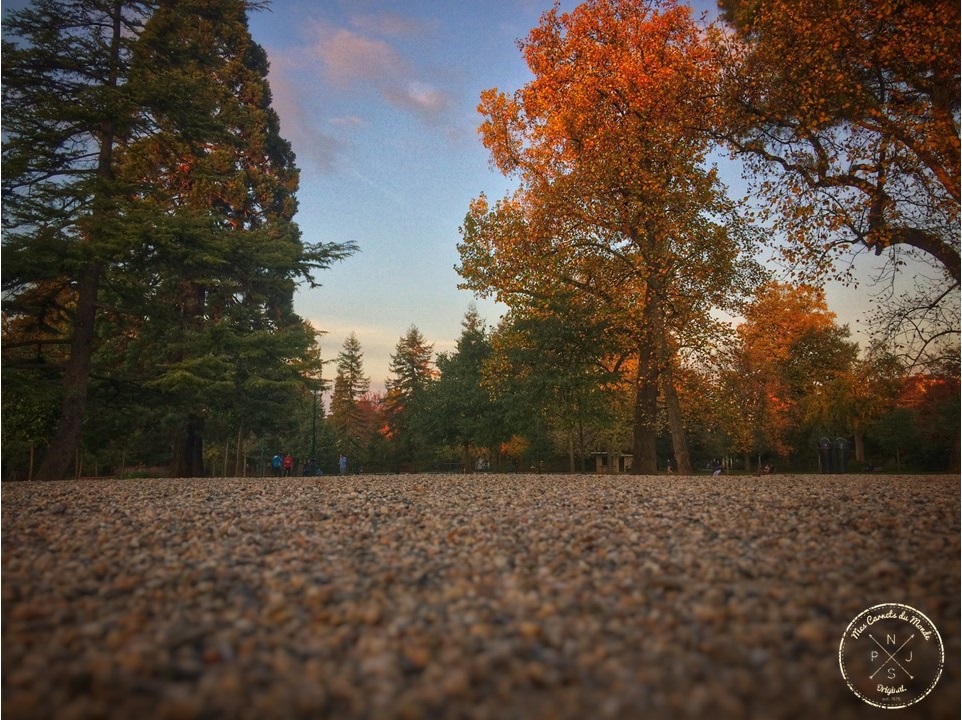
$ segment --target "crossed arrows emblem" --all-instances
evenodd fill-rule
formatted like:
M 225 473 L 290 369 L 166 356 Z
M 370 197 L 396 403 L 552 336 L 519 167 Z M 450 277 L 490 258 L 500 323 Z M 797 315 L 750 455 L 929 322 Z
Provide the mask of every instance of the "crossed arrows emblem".
M 870 676 L 872 680 L 876 674 L 891 661 L 906 673 L 910 680 L 915 678 L 896 658 L 895 654 L 899 653 L 914 637 L 914 632 L 902 645 L 897 648 L 894 653 L 890 653 L 873 635 L 869 634 L 869 636 L 875 643 L 888 657 Z

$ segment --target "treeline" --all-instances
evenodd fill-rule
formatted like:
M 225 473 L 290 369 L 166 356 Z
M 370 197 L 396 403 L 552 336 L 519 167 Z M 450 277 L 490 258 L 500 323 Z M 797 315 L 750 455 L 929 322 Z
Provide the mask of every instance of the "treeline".
M 547 317 L 564 322 L 572 306 L 588 327 L 603 328 L 605 348 L 629 371 L 633 471 L 654 472 L 663 456 L 665 426 L 679 472 L 695 469 L 699 442 L 712 452 L 789 455 L 807 446 L 800 437 L 818 417 L 814 397 L 857 392 L 834 377 L 843 371 L 864 375 L 851 350 L 822 343 L 842 335 L 817 323 L 796 345 L 783 324 L 759 333 L 747 322 L 743 344 L 726 344 L 724 316 L 745 317 L 772 292 L 758 253 L 768 246 L 796 278 L 819 284 L 827 277 L 847 276 L 854 254 L 868 249 L 885 258 L 893 292 L 880 294 L 876 336 L 885 348 L 937 377 L 957 377 L 959 325 L 959 110 L 958 9 L 949 3 L 771 0 L 762 3 L 722 0 L 722 22 L 706 27 L 681 3 L 631 0 L 588 0 L 568 13 L 554 7 L 520 44 L 533 78 L 517 91 L 485 90 L 481 96 L 481 136 L 495 166 L 518 183 L 515 190 L 494 202 L 482 194 L 471 203 L 459 246 L 463 287 L 505 302 L 520 323 Z M 733 202 L 711 158 L 721 151 L 737 156 L 748 170 L 753 197 L 742 204 Z M 847 431 L 860 449 L 866 427 L 851 403 Z M 702 427 L 717 423 L 716 433 L 692 433 L 692 413 L 700 410 Z M 910 278 L 901 273 L 910 258 L 925 269 Z M 837 403 L 826 403 L 824 414 L 843 412 Z M 696 360 L 706 348 L 717 355 Z M 827 350 L 850 360 L 823 357 Z
M 461 287 L 501 300 L 511 310 L 495 330 L 469 312 L 455 351 L 437 355 L 413 327 L 398 346 L 384 396 L 370 394 L 358 340 L 349 337 L 336 363 L 329 414 L 319 407 L 325 383 L 316 330 L 293 312 L 294 288 L 355 250 L 350 244 L 306 244 L 294 222 L 298 173 L 270 102 L 265 52 L 250 38 L 243 0 L 37 1 L 3 21 L 3 476 L 49 478 L 154 467 L 176 476 L 255 473 L 278 450 L 331 469 L 343 453 L 354 470 L 589 468 L 592 457 L 630 454 L 633 473 L 658 472 L 670 458 L 678 472 L 691 473 L 712 459 L 744 468 L 814 469 L 819 438 L 848 439 L 854 464 L 925 470 L 959 467 L 959 5 L 945 0 L 909 3 L 807 0 L 723 1 L 719 23 L 707 26 L 673 0 L 588 0 L 567 14 L 555 6 L 520 44 L 533 79 L 515 92 L 483 91 L 480 134 L 495 166 L 518 183 L 508 197 L 472 200 L 459 235 Z M 883 258 L 873 346 L 860 353 L 816 289 L 826 277 L 847 277 L 854 255 L 863 250 Z M 734 202 L 711 161 L 719 151 L 734 154 L 749 171 L 752 202 Z M 769 250 L 799 283 L 775 284 L 760 254 Z
M 350 473 L 467 472 L 605 472 L 631 469 L 634 359 L 611 351 L 611 328 L 595 323 L 568 300 L 526 317 L 512 311 L 492 329 L 472 306 L 463 318 L 462 331 L 452 352 L 437 353 L 414 325 L 399 339 L 391 357 L 385 393 L 371 392 L 360 341 L 353 334 L 346 338 L 337 357 L 316 366 L 312 380 L 254 416 L 232 425 L 215 410 L 205 432 L 203 474 L 219 476 L 269 476 L 271 456 L 292 454 L 296 475 L 336 474 L 343 455 Z M 819 472 L 819 441 L 845 441 L 849 471 L 946 471 L 959 466 L 960 394 L 957 369 L 922 373 L 909 371 L 896 355 L 876 346 L 863 353 L 826 305 L 822 292 L 809 286 L 767 283 L 747 307 L 744 319 L 714 345 L 687 351 L 675 374 L 694 471 L 705 472 L 718 462 L 732 472 L 761 472 L 766 465 L 780 471 Z M 134 477 L 170 474 L 171 437 L 155 431 L 159 409 L 150 406 L 148 397 L 131 395 L 124 404 L 97 405 L 96 422 L 83 436 L 74 473 Z M 657 472 L 678 471 L 664 399 L 659 397 L 656 418 Z M 30 451 L 27 435 L 5 431 L 4 460 L 7 477 L 27 477 Z M 46 408 L 49 423 L 56 416 L 53 402 Z
M 496 328 L 488 328 L 473 308 L 466 313 L 454 352 L 437 354 L 414 325 L 397 341 L 384 394 L 369 392 L 361 346 L 354 335 L 347 338 L 337 358 L 329 416 L 321 418 L 316 443 L 322 472 L 336 472 L 339 455 L 348 457 L 348 472 L 405 472 L 451 470 L 590 472 L 616 470 L 620 459 L 632 453 L 633 358 L 611 352 L 610 328 L 593 323 L 570 304 L 559 304 L 545 312 L 526 316 L 509 313 Z M 826 306 L 822 293 L 813 287 L 767 283 L 747 307 L 745 319 L 716 345 L 687 352 L 674 377 L 684 410 L 683 425 L 695 471 L 704 471 L 716 461 L 737 472 L 760 472 L 766 465 L 781 470 L 819 472 L 819 441 L 844 442 L 849 471 L 942 471 L 959 466 L 959 386 L 956 369 L 921 374 L 909 372 L 894 354 L 875 347 L 863 354 Z M 664 399 L 660 396 L 655 419 L 659 473 L 677 467 Z M 303 431 L 296 449 L 306 459 L 312 445 Z

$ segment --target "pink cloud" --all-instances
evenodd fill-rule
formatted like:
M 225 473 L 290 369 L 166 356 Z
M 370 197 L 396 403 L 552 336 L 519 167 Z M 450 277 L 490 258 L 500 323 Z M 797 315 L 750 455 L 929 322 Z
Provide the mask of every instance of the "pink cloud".
M 283 57 L 271 54 L 272 67 L 269 77 L 272 95 L 272 105 L 280 119 L 282 136 L 290 142 L 300 161 L 306 158 L 323 171 L 332 171 L 336 165 L 338 157 L 343 150 L 343 145 L 337 138 L 321 131 L 312 121 L 303 101 L 305 94 L 295 83 L 291 74 L 292 64 Z
M 322 64 L 321 72 L 324 78 L 336 87 L 357 89 L 361 86 L 368 86 L 380 95 L 383 100 L 394 107 L 412 112 L 431 122 L 437 121 L 450 105 L 449 95 L 430 83 L 420 79 L 409 61 L 388 42 L 349 30 L 318 23 L 314 25 L 316 33 L 313 54 Z M 362 16 L 363 20 L 355 23 L 372 31 L 398 35 L 418 32 L 419 23 L 394 14 L 373 16 Z
M 339 86 L 345 86 L 357 81 L 371 81 L 380 84 L 408 73 L 407 62 L 385 41 L 368 39 L 348 30 L 340 29 L 331 34 L 320 37 L 315 47 L 316 56 L 323 62 L 323 70 L 326 78 Z

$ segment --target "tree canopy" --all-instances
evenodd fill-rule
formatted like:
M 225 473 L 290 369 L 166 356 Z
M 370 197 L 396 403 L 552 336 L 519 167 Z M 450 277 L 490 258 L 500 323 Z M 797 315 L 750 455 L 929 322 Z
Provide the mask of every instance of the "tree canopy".
M 61 416 L 38 477 L 62 478 L 80 443 L 92 373 L 98 377 L 96 391 L 167 409 L 157 428 L 172 438 L 174 475 L 204 474 L 203 437 L 207 422 L 239 428 L 246 422 L 262 424 L 293 399 L 315 364 L 315 331 L 292 311 L 296 283 L 316 284 L 315 273 L 354 251 L 353 244 L 304 244 L 294 220 L 298 174 L 290 144 L 281 137 L 267 82 L 267 54 L 250 38 L 245 1 L 135 3 L 126 1 L 58 3 L 41 0 L 5 20 L 3 71 L 4 143 L 3 147 L 5 371 L 16 347 L 70 342 L 70 351 L 61 362 Z M 8 330 L 20 335 L 8 346 Z
M 759 211 L 772 223 L 782 254 L 803 279 L 818 281 L 827 274 L 849 279 L 852 254 L 866 249 L 884 257 L 889 267 L 880 277 L 896 285 L 882 301 L 877 326 L 886 340 L 907 344 L 906 355 L 920 361 L 958 352 L 960 257 L 960 7 L 950 0 L 875 1 L 845 0 L 828 3 L 817 0 L 721 0 L 723 16 L 736 32 L 715 34 L 725 58 L 716 133 L 746 164 L 754 188 L 760 195 Z M 897 288 L 907 263 L 914 274 L 909 291 Z
M 251 38 L 247 13 L 266 4 L 241 0 L 39 0 L 5 16 L 3 44 L 3 473 L 53 479 L 85 465 L 124 475 L 130 463 L 179 476 L 242 473 L 281 449 L 321 471 L 346 454 L 353 470 L 587 469 L 589 457 L 633 456 L 634 473 L 656 473 L 669 461 L 683 474 L 703 463 L 813 470 L 820 436 L 851 440 L 858 463 L 941 470 L 959 465 L 959 8 L 945 1 L 722 0 L 720 22 L 705 25 L 678 0 L 586 0 L 567 13 L 557 3 L 518 44 L 532 76 L 521 88 L 481 92 L 479 134 L 494 166 L 517 185 L 502 198 L 474 197 L 459 232 L 461 287 L 506 303 L 508 310 L 493 329 L 470 306 L 453 349 L 439 353 L 412 323 L 394 348 L 383 394 L 371 388 L 358 335 L 351 333 L 338 353 L 327 418 L 317 330 L 294 310 L 295 291 L 358 248 L 352 243 L 308 242 L 295 221 L 300 171 L 272 104 L 266 52 Z M 826 304 L 824 282 L 829 277 L 850 281 L 856 255 L 880 255 L 879 278 L 891 284 L 888 298 L 878 297 L 873 342 L 863 354 Z M 724 147 L 743 161 L 755 197 L 732 201 L 715 162 Z M 776 248 L 789 271 L 778 283 L 758 260 L 766 246 Z
M 735 306 L 756 281 L 757 269 L 750 257 L 750 234 L 726 196 L 715 170 L 706 163 L 711 140 L 697 119 L 712 116 L 719 58 L 696 25 L 689 9 L 673 2 L 641 2 L 637 0 L 591 0 L 566 13 L 551 9 L 520 46 L 535 78 L 511 96 L 493 89 L 482 93 L 479 110 L 485 118 L 479 132 L 497 167 L 520 181 L 518 190 L 492 207 L 484 196 L 473 202 L 462 229 L 461 268 L 464 286 L 483 293 L 492 292 L 508 305 L 544 304 L 560 291 L 576 290 L 601 300 L 614 337 L 630 338 L 636 360 L 635 471 L 651 472 L 657 465 L 655 442 L 658 392 L 662 392 L 673 430 L 674 451 L 682 468 L 690 469 L 672 372 L 683 329 L 710 327 L 712 308 Z

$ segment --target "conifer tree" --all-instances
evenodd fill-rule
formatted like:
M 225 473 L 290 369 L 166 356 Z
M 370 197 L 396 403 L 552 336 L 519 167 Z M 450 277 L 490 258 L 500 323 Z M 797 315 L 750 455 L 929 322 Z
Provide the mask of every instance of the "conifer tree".
M 244 0 L 162 2 L 146 26 L 134 60 L 133 73 L 140 86 L 149 90 L 148 116 L 154 133 L 126 149 L 121 167 L 126 179 L 138 185 L 138 202 L 161 211 L 142 231 L 142 240 L 124 268 L 144 289 L 145 312 L 139 313 L 139 350 L 159 359 L 145 382 L 163 393 L 167 404 L 178 412 L 172 473 L 179 476 L 203 475 L 202 446 L 206 419 L 218 412 L 224 423 L 235 425 L 266 407 L 282 418 L 287 404 L 297 401 L 300 375 L 297 360 L 309 357 L 315 334 L 293 311 L 293 294 L 298 279 L 314 284 L 313 272 L 350 253 L 352 246 L 332 244 L 305 245 L 293 220 L 298 176 L 291 145 L 280 136 L 278 118 L 271 105 L 266 54 L 250 37 Z
M 125 82 L 131 53 L 151 3 L 125 0 L 63 2 L 36 0 L 32 6 L 12 13 L 5 19 L 2 55 L 2 101 L 4 126 L 2 188 L 4 237 L 3 246 L 3 286 L 8 314 L 33 317 L 42 342 L 69 343 L 70 351 L 63 368 L 61 410 L 55 432 L 36 478 L 57 480 L 65 475 L 78 445 L 86 408 L 99 293 L 104 272 L 128 241 L 123 189 L 116 179 L 117 147 L 137 129 L 134 90 Z M 60 313 L 68 314 L 71 322 L 53 327 L 47 320 Z
M 453 354 L 441 353 L 436 360 L 440 376 L 432 391 L 432 403 L 431 408 L 433 431 L 438 440 L 460 446 L 462 454 L 462 469 L 470 473 L 474 467 L 472 452 L 491 447 L 507 437 L 501 437 L 503 426 L 501 416 L 484 383 L 484 367 L 492 352 L 491 337 L 477 311 L 472 303 L 462 322 L 462 331 Z
M 340 452 L 351 458 L 357 459 L 362 445 L 362 432 L 366 423 L 360 402 L 369 389 L 371 380 L 364 375 L 362 347 L 353 331 L 346 339 L 336 361 L 336 371 L 330 409 L 330 415 Z
M 353 244 L 304 244 L 293 220 L 298 177 L 291 146 L 281 137 L 268 86 L 266 53 L 250 38 L 244 0 L 62 3 L 38 0 L 32 8 L 12 15 L 6 26 L 3 69 L 4 149 L 4 289 L 13 301 L 4 310 L 34 314 L 47 343 L 66 340 L 48 328 L 65 327 L 72 335 L 60 424 L 39 476 L 63 477 L 78 445 L 92 363 L 98 362 L 98 375 L 119 386 L 148 392 L 161 429 L 176 425 L 174 475 L 201 475 L 204 426 L 213 417 L 242 436 L 241 417 L 264 423 L 279 422 L 310 369 L 314 330 L 293 312 L 293 295 L 297 282 L 315 283 L 314 272 L 353 252 Z M 48 321 L 57 314 L 69 314 L 69 323 Z M 106 317 L 97 316 L 97 308 L 111 308 Z
M 424 443 L 419 424 L 425 409 L 425 395 L 437 375 L 432 363 L 433 345 L 427 342 L 416 326 L 412 325 L 396 346 L 395 353 L 391 355 L 389 368 L 393 376 L 386 381 L 387 394 L 385 402 L 390 438 L 399 449 L 399 462 L 414 463 Z

